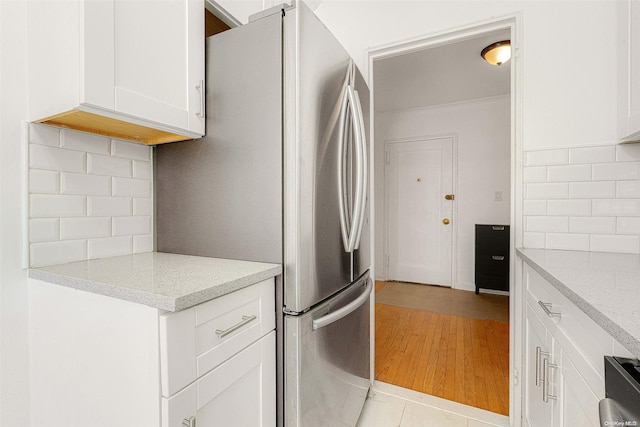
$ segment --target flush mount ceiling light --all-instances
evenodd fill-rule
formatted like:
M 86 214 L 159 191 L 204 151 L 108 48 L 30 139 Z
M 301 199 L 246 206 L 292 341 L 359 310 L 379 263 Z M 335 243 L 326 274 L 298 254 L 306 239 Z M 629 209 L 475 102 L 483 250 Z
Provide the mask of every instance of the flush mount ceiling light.
M 511 49 L 510 40 L 504 40 L 492 44 L 486 47 L 482 50 L 481 55 L 489 64 L 494 65 L 500 65 L 505 62 L 509 60 L 511 56 Z

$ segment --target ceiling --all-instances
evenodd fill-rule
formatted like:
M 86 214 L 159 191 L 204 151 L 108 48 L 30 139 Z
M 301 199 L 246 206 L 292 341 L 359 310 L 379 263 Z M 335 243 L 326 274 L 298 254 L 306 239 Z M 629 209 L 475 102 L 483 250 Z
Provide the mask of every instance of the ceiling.
M 509 29 L 479 37 L 441 46 L 426 49 L 376 61 L 374 63 L 375 95 L 375 107 L 377 112 L 396 111 L 465 101 L 476 99 L 506 95 L 510 93 L 510 61 L 500 66 L 491 66 L 479 55 L 483 48 L 495 42 L 509 39 L 510 35 Z

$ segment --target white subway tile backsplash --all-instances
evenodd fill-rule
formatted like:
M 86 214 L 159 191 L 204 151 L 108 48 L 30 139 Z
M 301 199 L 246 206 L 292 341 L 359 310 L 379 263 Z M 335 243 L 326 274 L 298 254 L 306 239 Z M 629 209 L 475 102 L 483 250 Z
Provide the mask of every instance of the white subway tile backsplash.
M 91 195 L 111 195 L 111 177 L 106 176 L 72 173 L 62 172 L 60 175 L 60 189 L 62 194 Z
M 113 235 L 118 236 L 133 235 L 148 234 L 152 232 L 151 223 L 151 216 L 134 216 L 132 217 L 114 217 L 112 221 L 113 227 Z
M 547 180 L 550 182 L 559 182 L 582 181 L 591 181 L 591 164 L 586 164 L 584 165 L 553 166 L 547 167 Z
M 523 204 L 523 215 L 546 215 L 546 208 L 547 200 L 525 200 Z
M 128 159 L 92 154 L 87 154 L 87 172 L 91 174 L 124 177 L 132 177 L 132 161 Z
M 29 193 L 50 194 L 55 194 L 59 193 L 59 172 L 55 171 L 42 170 L 34 169 L 30 169 L 29 174 Z
M 568 183 L 531 183 L 526 185 L 526 199 L 563 199 L 568 197 Z
M 40 242 L 46 242 L 59 240 L 59 219 L 55 218 L 45 218 L 41 219 L 33 219 L 29 220 L 29 241 L 33 243 Z
M 619 198 L 640 198 L 640 181 L 617 181 L 616 184 L 616 196 Z
M 541 249 L 545 248 L 545 233 L 524 232 L 523 237 L 523 243 L 525 248 L 532 248 Z
M 617 234 L 633 234 L 640 235 L 640 217 L 618 217 L 617 220 Z
M 592 165 L 593 171 L 593 181 L 619 180 L 625 180 L 640 179 L 640 162 L 619 162 L 615 163 L 605 163 Z
M 564 200 L 547 200 L 547 215 L 552 216 L 587 216 L 591 214 L 591 200 L 583 199 L 568 199 Z
M 60 238 L 63 240 L 69 240 L 93 238 L 103 237 L 107 237 L 111 236 L 111 218 L 107 217 L 82 217 L 78 218 L 64 218 L 60 219 Z
M 614 162 L 616 159 L 616 146 L 605 146 L 603 147 L 595 147 L 575 148 L 569 149 L 570 164 L 587 164 L 609 162 Z
M 151 198 L 133 198 L 133 215 L 149 216 L 153 215 L 153 204 Z
M 594 199 L 592 202 L 592 216 L 640 216 L 640 199 Z
M 570 232 L 573 233 L 598 234 L 615 234 L 616 230 L 616 219 L 613 217 L 570 217 Z
M 152 168 L 152 163 L 150 162 L 134 160 L 133 163 L 133 177 L 141 179 L 152 179 L 153 175 Z
M 588 251 L 589 249 L 589 234 L 575 234 L 553 233 L 547 233 L 545 238 L 546 240 L 545 244 L 547 249 L 569 250 Z
M 87 240 L 76 240 L 74 241 L 63 241 L 40 243 L 32 243 L 30 246 L 30 262 L 32 267 L 40 267 L 65 263 L 79 261 L 87 259 Z
M 567 164 L 569 160 L 569 149 L 560 149 L 558 150 L 552 150 L 530 151 L 525 154 L 525 166 L 540 166 L 562 164 Z
M 76 151 L 68 150 L 40 145 L 30 144 L 29 151 L 29 164 L 31 168 L 57 171 L 80 172 L 85 172 L 85 153 Z
M 61 132 L 61 136 L 60 141 L 63 148 L 79 151 L 110 155 L 110 142 L 109 138 L 101 136 L 64 129 Z
M 539 166 L 537 167 L 523 167 L 523 178 L 524 182 L 547 182 L 547 168 L 544 166 Z
M 582 198 L 586 199 L 599 198 L 614 198 L 616 193 L 616 183 L 613 181 L 604 181 L 600 182 L 573 182 L 569 183 L 569 198 Z
M 87 199 L 87 210 L 88 216 L 128 216 L 132 215 L 132 199 L 127 197 L 111 197 L 89 196 Z
M 603 235 L 591 235 L 591 251 L 596 252 L 614 252 L 633 253 L 637 254 L 640 253 L 640 236 Z
M 152 147 L 144 145 L 126 142 L 125 141 L 111 140 L 111 155 L 113 156 L 126 158 L 131 159 L 150 161 L 151 159 Z
M 640 144 L 610 145 L 551 150 L 526 151 L 523 172 L 523 243 L 525 247 L 602 252 L 617 252 L 640 253 Z
M 629 161 L 640 161 L 640 145 L 636 144 L 625 144 L 621 145 L 616 145 L 616 160 L 620 162 Z
M 38 124 L 31 123 L 29 127 L 29 142 L 33 144 L 44 145 L 55 147 L 58 147 L 60 143 L 60 130 L 55 127 Z
M 560 217 L 538 216 L 528 216 L 526 219 L 526 226 L 525 231 L 532 232 L 569 232 L 569 221 L 568 217 Z
M 35 218 L 69 217 L 84 216 L 86 211 L 85 208 L 86 196 L 48 195 L 32 194 L 30 197 L 30 217 Z
M 150 180 L 122 178 L 114 177 L 112 191 L 114 196 L 134 196 L 151 197 L 152 186 Z
M 153 237 L 150 233 L 149 235 L 139 235 L 133 236 L 133 253 L 151 252 L 153 249 Z
M 29 161 L 29 218 L 30 265 L 34 267 L 104 257 L 151 251 L 153 247 L 153 180 L 152 147 L 114 140 L 102 136 L 32 124 L 30 128 Z
M 89 259 L 93 259 L 116 256 L 130 254 L 132 253 L 132 236 L 124 236 L 122 237 L 113 237 L 97 239 L 92 239 L 88 240 L 88 255 Z

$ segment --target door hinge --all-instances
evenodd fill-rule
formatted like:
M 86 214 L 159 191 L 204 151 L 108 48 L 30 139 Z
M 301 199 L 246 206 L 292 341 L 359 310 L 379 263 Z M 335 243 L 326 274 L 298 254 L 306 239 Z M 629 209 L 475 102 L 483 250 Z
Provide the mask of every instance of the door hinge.
M 390 152 L 388 151 L 386 152 L 385 153 L 385 164 L 390 164 Z
M 388 268 L 390 264 L 390 258 L 389 254 L 386 254 L 386 261 L 385 259 L 386 267 Z
M 518 385 L 519 383 L 519 371 L 516 369 L 514 369 L 513 374 L 513 379 L 514 385 Z

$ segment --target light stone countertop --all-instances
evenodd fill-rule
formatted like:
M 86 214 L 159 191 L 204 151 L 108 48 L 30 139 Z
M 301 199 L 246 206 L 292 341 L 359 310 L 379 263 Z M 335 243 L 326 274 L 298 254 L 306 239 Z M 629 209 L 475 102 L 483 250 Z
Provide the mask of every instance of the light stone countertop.
M 529 265 L 593 320 L 637 357 L 640 357 L 640 255 L 616 253 L 607 253 L 536 249 L 516 249 L 517 254 Z
M 278 275 L 282 273 L 282 265 L 164 253 L 152 252 L 69 263 L 60 265 L 29 269 L 29 277 L 56 284 L 137 303 L 169 311 L 178 311 L 224 295 Z

